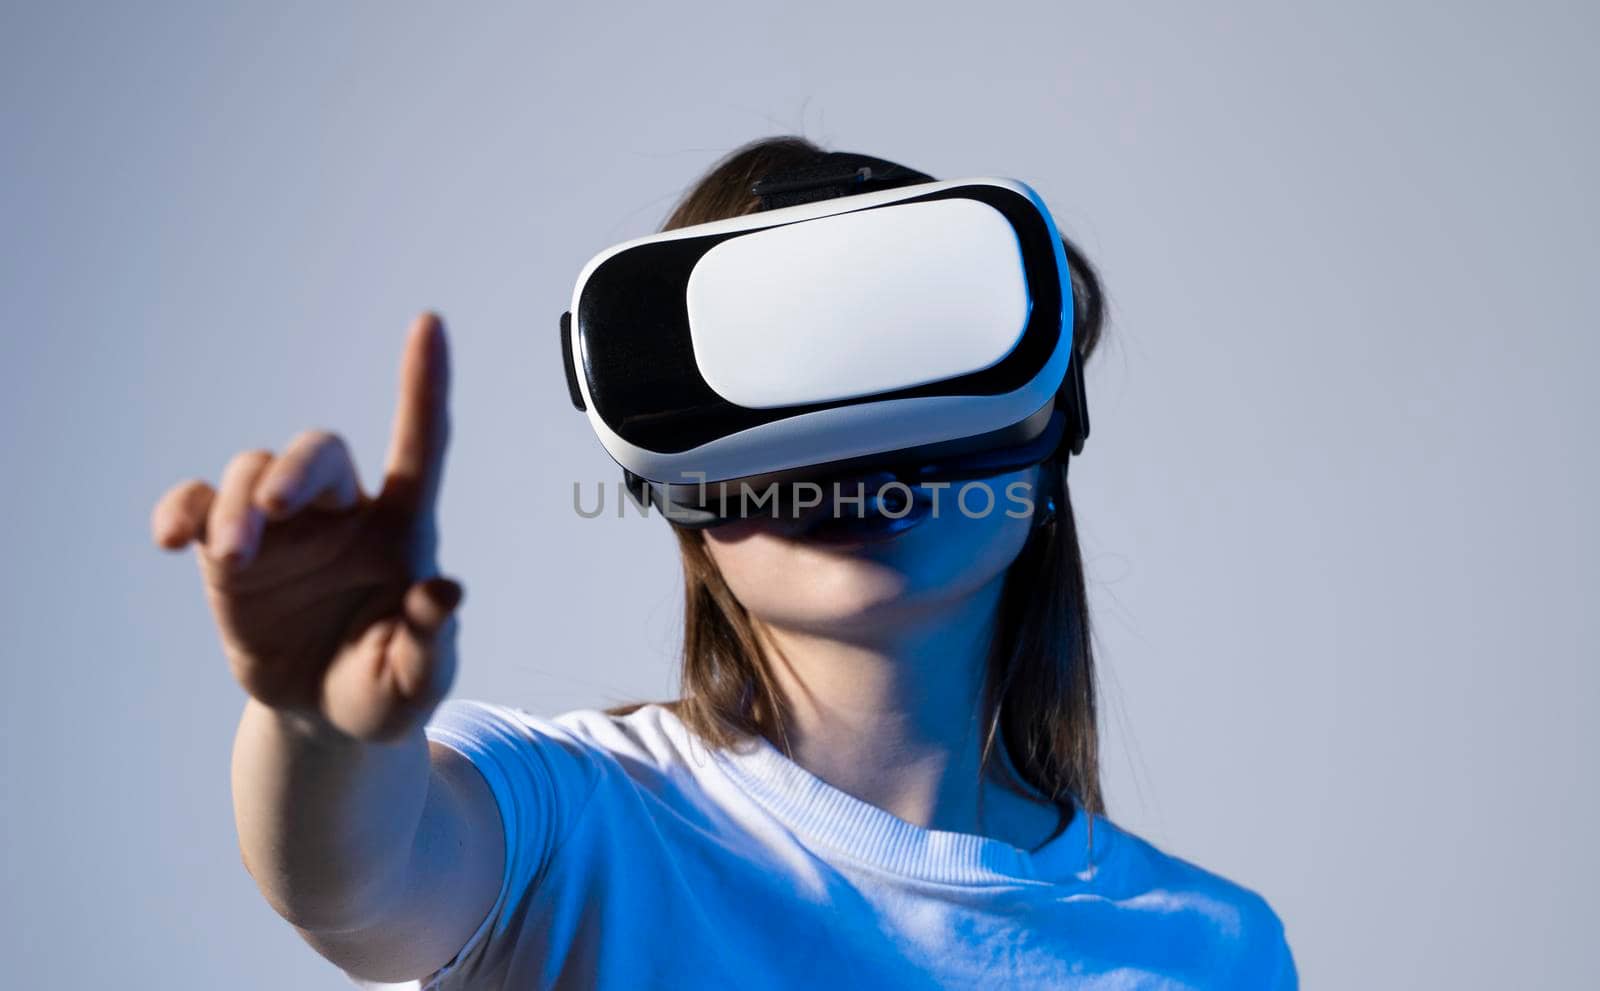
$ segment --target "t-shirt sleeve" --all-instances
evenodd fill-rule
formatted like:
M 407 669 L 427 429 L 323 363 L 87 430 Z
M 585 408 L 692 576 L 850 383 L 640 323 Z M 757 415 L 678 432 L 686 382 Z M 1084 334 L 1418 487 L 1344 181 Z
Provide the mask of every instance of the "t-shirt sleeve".
M 351 977 L 358 987 L 371 990 L 423 991 L 477 982 L 477 975 L 493 971 L 503 963 L 498 958 L 515 939 L 515 929 L 527 902 L 600 782 L 600 762 L 590 745 L 555 722 L 506 707 L 473 701 L 451 700 L 440 706 L 425 729 L 427 738 L 464 756 L 484 779 L 493 795 L 505 839 L 505 866 L 499 891 L 491 910 L 455 957 L 427 980 L 396 984 L 372 983 Z
M 1274 913 L 1273 918 L 1275 925 L 1269 938 L 1271 945 L 1267 955 L 1270 962 L 1267 969 L 1269 974 L 1268 983 L 1263 986 L 1274 991 L 1298 991 L 1299 983 L 1296 965 L 1281 921 Z
M 1228 986 L 1259 988 L 1263 991 L 1298 991 L 1299 984 L 1297 970 L 1281 918 L 1259 893 L 1239 888 L 1243 895 L 1240 907 L 1241 930 L 1238 934 L 1238 953 L 1239 971 Z

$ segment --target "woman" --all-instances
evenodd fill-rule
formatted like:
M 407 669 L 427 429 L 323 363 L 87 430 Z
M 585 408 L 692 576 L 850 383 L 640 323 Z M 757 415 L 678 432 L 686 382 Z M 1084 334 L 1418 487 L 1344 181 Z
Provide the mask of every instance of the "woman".
M 433 517 L 448 430 L 446 340 L 439 320 L 425 315 L 409 334 L 386 473 L 376 495 L 363 494 L 346 447 L 334 434 L 305 432 L 280 452 L 246 451 L 230 461 L 216 487 L 193 480 L 168 491 L 154 511 L 155 541 L 172 550 L 193 543 L 233 671 L 250 696 L 236 738 L 232 778 L 242 855 L 266 898 L 316 949 L 359 982 L 447 988 L 1294 987 L 1294 967 L 1277 918 L 1259 896 L 1154 849 L 1101 816 L 1093 671 L 1083 576 L 1063 465 L 1051 462 L 990 481 L 1000 492 L 1016 481 L 1039 486 L 1035 514 L 931 514 L 843 539 L 815 520 L 752 519 L 703 530 L 678 529 L 687 587 L 682 699 L 543 719 L 498 706 L 441 701 L 453 677 L 459 584 L 437 574 Z M 743 147 L 716 165 L 687 195 L 665 225 L 671 229 L 751 212 L 755 180 L 814 161 L 821 150 L 800 139 L 772 139 Z M 1092 353 L 1101 325 L 1100 288 L 1083 257 L 1070 249 L 1080 360 Z

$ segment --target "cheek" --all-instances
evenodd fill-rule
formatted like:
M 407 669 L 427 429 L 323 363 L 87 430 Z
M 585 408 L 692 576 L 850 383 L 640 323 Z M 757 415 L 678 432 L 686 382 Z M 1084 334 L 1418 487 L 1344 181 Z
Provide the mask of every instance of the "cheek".
M 753 612 L 759 612 L 755 604 L 764 589 L 780 586 L 796 550 L 790 543 L 769 532 L 757 522 L 741 521 L 721 526 L 706 532 L 706 549 L 724 580 L 739 601 Z
M 1015 560 L 1031 533 L 1031 518 L 1014 519 L 999 512 L 971 519 L 953 508 L 910 534 L 920 539 L 905 548 L 904 565 L 918 586 L 931 590 L 948 586 L 971 588 L 985 585 Z

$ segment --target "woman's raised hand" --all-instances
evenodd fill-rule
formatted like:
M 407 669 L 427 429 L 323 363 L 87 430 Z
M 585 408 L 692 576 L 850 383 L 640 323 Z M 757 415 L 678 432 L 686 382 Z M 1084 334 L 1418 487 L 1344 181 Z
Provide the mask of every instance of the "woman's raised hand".
M 156 544 L 174 551 L 194 542 L 205 589 L 235 676 L 251 697 L 283 713 L 302 716 L 313 731 L 330 727 L 349 737 L 376 742 L 401 737 L 424 721 L 449 687 L 455 667 L 455 611 L 463 594 L 458 583 L 437 575 L 435 512 L 448 435 L 448 348 L 441 320 L 429 313 L 415 321 L 404 347 L 397 407 L 382 487 L 373 497 L 364 493 L 343 439 L 325 431 L 302 432 L 280 452 L 244 450 L 227 464 L 216 487 L 198 479 L 178 484 L 161 497 L 151 519 Z

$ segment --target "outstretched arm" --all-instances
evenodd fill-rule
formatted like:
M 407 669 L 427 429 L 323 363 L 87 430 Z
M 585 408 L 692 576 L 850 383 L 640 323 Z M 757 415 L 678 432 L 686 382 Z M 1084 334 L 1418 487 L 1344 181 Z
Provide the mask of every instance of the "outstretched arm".
M 235 811 L 244 862 L 268 901 L 332 962 L 358 976 L 391 981 L 424 977 L 449 961 L 488 912 L 497 895 L 505 849 L 493 796 L 465 759 L 426 742 L 421 728 L 449 687 L 455 667 L 455 614 L 462 588 L 437 574 L 434 511 L 448 435 L 448 352 L 442 323 L 430 314 L 418 319 L 406 341 L 396 416 L 381 490 L 365 496 L 347 448 L 339 436 L 319 430 L 300 434 L 281 453 L 247 450 L 230 461 L 216 487 L 196 480 L 175 485 L 158 503 L 151 522 L 157 545 L 174 550 L 195 544 L 204 587 L 234 674 L 250 696 L 236 736 L 233 765 Z

